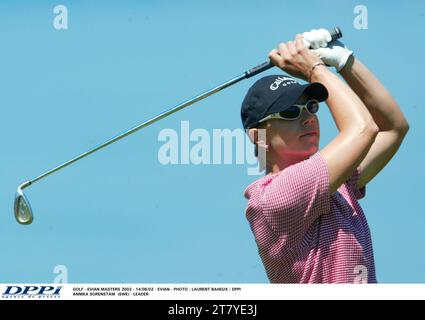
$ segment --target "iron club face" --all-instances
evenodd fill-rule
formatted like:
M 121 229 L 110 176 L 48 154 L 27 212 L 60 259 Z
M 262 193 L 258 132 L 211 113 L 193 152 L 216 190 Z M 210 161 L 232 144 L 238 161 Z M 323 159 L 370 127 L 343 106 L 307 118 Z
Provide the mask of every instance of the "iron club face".
M 17 190 L 15 195 L 14 206 L 14 211 L 15 217 L 18 223 L 25 225 L 31 224 L 33 220 L 33 215 L 32 210 L 30 204 L 24 194 L 22 190 L 23 189 L 31 184 L 31 182 L 27 181 L 19 186 Z

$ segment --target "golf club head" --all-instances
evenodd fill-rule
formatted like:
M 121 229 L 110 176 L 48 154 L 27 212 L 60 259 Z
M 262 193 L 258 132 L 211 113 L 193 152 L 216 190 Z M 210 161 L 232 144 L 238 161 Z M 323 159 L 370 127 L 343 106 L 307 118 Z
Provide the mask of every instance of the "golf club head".
M 32 184 L 28 181 L 18 187 L 18 188 L 15 195 L 14 206 L 14 211 L 15 217 L 18 223 L 25 225 L 31 224 L 33 220 L 33 215 L 31 207 L 29 203 L 22 190 L 24 188 Z

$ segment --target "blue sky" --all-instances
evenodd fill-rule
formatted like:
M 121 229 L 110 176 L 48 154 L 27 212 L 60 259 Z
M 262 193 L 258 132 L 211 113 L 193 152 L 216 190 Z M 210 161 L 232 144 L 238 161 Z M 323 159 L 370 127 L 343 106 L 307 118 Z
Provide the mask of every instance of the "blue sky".
M 424 27 L 425 2 L 421 1 L 306 1 L 123 1 L 1 1 L 0 6 L 0 134 L 1 138 L 0 177 L 0 282 L 52 282 L 55 277 L 53 270 L 58 264 L 67 266 L 69 283 L 265 283 L 267 279 L 252 235 L 244 215 L 246 203 L 242 190 L 257 177 L 247 175 L 247 165 L 161 165 L 158 160 L 158 151 L 163 142 L 158 141 L 159 131 L 169 128 L 179 131 L 181 121 L 190 121 L 190 128 L 219 129 L 240 129 L 240 104 L 249 86 L 258 78 L 246 80 L 137 133 L 28 188 L 26 192 L 35 214 L 35 222 L 29 226 L 18 225 L 13 218 L 13 196 L 18 185 L 162 111 L 182 101 L 233 77 L 266 60 L 268 52 L 280 42 L 290 40 L 297 33 L 320 27 L 340 26 L 344 34 L 343 40 L 389 89 L 398 102 L 410 124 L 410 132 L 398 153 L 384 170 L 367 186 L 367 197 L 360 201 L 371 227 L 379 282 L 425 282 L 425 258 L 422 251 L 425 241 L 423 146 L 425 111 L 421 105 L 420 93 L 424 72 L 422 31 Z M 323 105 L 320 112 L 322 148 L 338 133 L 327 107 Z M 68 7 L 69 29 L 60 31 L 53 29 L 53 8 L 60 3 Z M 359 4 L 367 5 L 369 17 L 367 31 L 353 28 L 354 7 Z M 275 68 L 264 74 L 283 73 Z

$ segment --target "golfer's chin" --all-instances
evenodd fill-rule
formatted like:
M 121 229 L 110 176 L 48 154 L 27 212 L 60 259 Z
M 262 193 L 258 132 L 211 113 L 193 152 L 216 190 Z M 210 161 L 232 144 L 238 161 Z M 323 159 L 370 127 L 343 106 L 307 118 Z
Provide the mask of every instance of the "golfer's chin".
M 302 149 L 306 156 L 310 156 L 314 154 L 319 150 L 319 146 L 318 141 L 317 143 L 313 143 L 305 144 Z

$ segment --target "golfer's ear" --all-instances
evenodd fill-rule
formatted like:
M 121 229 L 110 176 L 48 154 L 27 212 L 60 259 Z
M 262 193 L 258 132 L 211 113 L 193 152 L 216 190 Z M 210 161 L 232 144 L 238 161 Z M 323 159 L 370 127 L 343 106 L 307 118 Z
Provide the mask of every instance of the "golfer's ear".
M 254 144 L 256 144 L 258 141 L 258 129 L 256 128 L 250 128 L 252 129 L 248 129 L 248 134 L 250 141 Z

